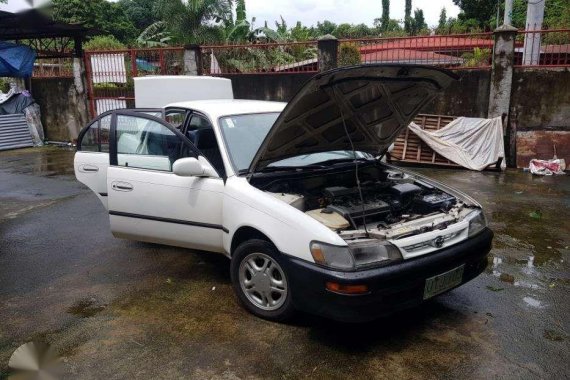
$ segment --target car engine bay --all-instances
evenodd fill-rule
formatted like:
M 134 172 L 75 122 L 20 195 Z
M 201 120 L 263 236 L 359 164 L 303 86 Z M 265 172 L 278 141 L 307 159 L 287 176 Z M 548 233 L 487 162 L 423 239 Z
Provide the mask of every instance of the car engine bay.
M 416 234 L 444 228 L 460 220 L 471 211 L 470 207 L 454 196 L 422 180 L 397 170 L 376 163 L 363 165 L 358 172 L 359 188 L 354 166 L 344 167 L 340 170 L 331 170 L 324 173 L 306 172 L 277 174 L 252 178 L 251 184 L 305 213 L 337 233 L 346 240 L 368 237 L 386 239 L 399 239 Z

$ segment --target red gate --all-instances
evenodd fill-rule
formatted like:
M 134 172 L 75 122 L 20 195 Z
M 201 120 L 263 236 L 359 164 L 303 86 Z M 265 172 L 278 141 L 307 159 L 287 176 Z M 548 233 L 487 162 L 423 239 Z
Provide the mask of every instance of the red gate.
M 168 47 L 166 48 L 151 48 L 96 51 L 86 51 L 84 55 L 91 117 L 95 117 L 103 112 L 114 109 L 134 107 L 134 82 L 133 78 L 150 75 L 182 75 L 184 70 L 184 47 Z

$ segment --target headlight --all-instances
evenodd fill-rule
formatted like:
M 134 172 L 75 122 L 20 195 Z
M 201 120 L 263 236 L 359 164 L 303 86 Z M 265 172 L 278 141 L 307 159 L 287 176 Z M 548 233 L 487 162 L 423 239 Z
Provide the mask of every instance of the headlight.
M 349 248 L 354 258 L 356 268 L 357 267 L 361 267 L 381 265 L 385 265 L 391 262 L 403 259 L 402 255 L 397 247 L 388 242 L 376 240 L 362 240 L 349 244 Z
M 347 246 L 336 246 L 318 242 L 313 242 L 310 246 L 311 253 L 316 263 L 336 269 L 354 269 L 354 260 Z
M 486 218 L 481 210 L 477 210 L 472 212 L 466 216 L 466 220 L 469 221 L 469 225 L 468 236 L 470 237 L 475 235 L 482 231 L 487 225 Z
M 371 239 L 369 240 L 363 240 L 354 242 L 345 247 L 329 245 L 324 243 L 316 242 L 311 243 L 310 251 L 316 263 L 336 269 L 351 269 L 370 266 L 385 265 L 391 262 L 403 259 L 399 250 L 396 246 L 389 243 Z

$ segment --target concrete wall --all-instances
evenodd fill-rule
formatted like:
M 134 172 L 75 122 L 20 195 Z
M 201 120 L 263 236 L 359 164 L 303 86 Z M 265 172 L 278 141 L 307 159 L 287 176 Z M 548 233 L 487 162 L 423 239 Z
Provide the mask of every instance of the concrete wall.
M 517 147 L 517 167 L 527 167 L 530 159 L 535 158 L 547 159 L 552 158 L 554 151 L 553 145 L 556 145 L 558 158 L 565 158 L 566 162 L 570 162 L 570 71 L 566 69 L 515 69 L 513 81 L 510 116 L 511 122 L 516 123 L 517 133 L 516 143 Z
M 490 70 L 460 70 L 456 72 L 460 79 L 423 109 L 423 113 L 439 114 L 457 116 L 486 117 L 487 113 L 490 81 Z M 314 73 L 282 74 L 255 74 L 223 75 L 232 80 L 235 98 L 266 100 L 289 101 L 294 94 L 301 88 L 304 83 L 312 77 Z
M 86 125 L 89 119 L 88 114 L 88 105 L 85 97 L 78 94 L 75 87 L 73 78 L 40 78 L 36 79 L 32 79 L 32 86 L 31 91 L 34 98 L 40 106 L 42 123 L 44 127 L 44 132 L 47 140 L 54 141 L 72 141 L 76 139 L 81 128 Z
M 225 78 L 231 79 L 235 98 L 240 99 L 270 100 L 275 101 L 289 101 L 302 86 L 307 81 L 315 75 L 315 73 L 301 73 L 281 74 L 270 73 L 266 74 L 250 74 L 224 75 Z
M 543 68 L 539 70 L 515 69 L 511 102 L 511 122 L 516 124 L 517 166 L 526 167 L 531 158 L 551 158 L 553 154 L 553 144 L 556 144 L 558 156 L 570 163 L 570 70 L 548 70 Z M 460 79 L 422 109 L 422 113 L 474 117 L 487 117 L 491 79 L 491 70 L 455 70 Z M 234 75 L 224 75 L 232 81 L 235 98 L 287 101 L 301 88 L 304 82 L 310 79 L 313 75 L 308 73 L 290 74 L 270 74 Z
M 490 82 L 491 74 L 490 70 L 456 70 L 455 72 L 460 78 L 430 103 L 422 108 L 422 113 L 443 115 L 456 116 L 479 117 L 487 117 L 488 104 L 489 100 Z

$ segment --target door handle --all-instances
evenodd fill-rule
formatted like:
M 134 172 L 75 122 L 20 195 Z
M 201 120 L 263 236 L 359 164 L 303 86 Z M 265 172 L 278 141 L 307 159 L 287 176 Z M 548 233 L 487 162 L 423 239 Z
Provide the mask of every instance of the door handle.
M 134 188 L 132 184 L 124 182 L 113 182 L 112 185 L 112 189 L 118 191 L 132 191 Z
M 98 170 L 99 170 L 97 166 L 89 165 L 84 165 L 81 167 L 82 171 L 87 172 L 98 172 Z

